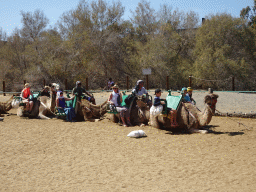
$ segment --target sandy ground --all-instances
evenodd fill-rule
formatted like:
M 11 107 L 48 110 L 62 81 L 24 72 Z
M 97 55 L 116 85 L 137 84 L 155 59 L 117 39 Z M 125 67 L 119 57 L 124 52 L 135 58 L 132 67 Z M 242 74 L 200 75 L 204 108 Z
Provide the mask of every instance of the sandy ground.
M 174 134 L 165 130 L 158 130 L 149 126 L 143 127 L 129 127 L 125 128 L 111 122 L 106 117 L 103 121 L 95 122 L 65 122 L 59 119 L 45 120 L 20 118 L 15 115 L 16 110 L 10 110 L 11 116 L 4 116 L 4 121 L 0 123 L 0 191 L 112 191 L 215 191 L 254 191 L 256 187 L 255 179 L 256 175 L 256 129 L 256 119 L 245 119 L 221 117 L 214 117 L 207 128 L 211 132 L 207 134 Z M 142 128 L 146 133 L 147 137 L 138 139 L 126 137 L 128 133 Z M 108 95 L 95 96 L 97 101 L 104 100 Z M 203 92 L 197 98 L 197 104 L 202 103 Z M 216 108 L 226 107 L 219 106 L 222 102 L 221 95 Z M 256 96 L 248 94 L 250 98 Z M 254 108 L 252 103 L 249 107 Z M 247 126 L 248 130 L 242 124 Z

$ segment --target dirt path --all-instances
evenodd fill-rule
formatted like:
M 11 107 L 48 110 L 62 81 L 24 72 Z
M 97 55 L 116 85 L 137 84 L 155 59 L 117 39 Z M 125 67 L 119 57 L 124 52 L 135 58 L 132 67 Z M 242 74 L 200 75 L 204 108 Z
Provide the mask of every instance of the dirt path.
M 209 126 L 211 133 L 207 134 L 180 134 L 174 135 L 170 132 L 163 130 L 158 130 L 149 126 L 142 128 L 149 137 L 138 139 L 130 138 L 126 136 L 130 131 L 141 129 L 140 127 L 131 127 L 125 128 L 111 122 L 106 119 L 99 122 L 79 122 L 71 123 L 56 119 L 47 120 L 18 118 L 17 115 L 5 116 L 4 121 L 0 123 L 0 185 L 1 191 L 102 191 L 213 191 L 254 191 L 256 187 L 255 181 L 256 171 L 256 130 L 256 119 L 239 119 L 219 117 L 214 117 Z M 249 131 L 235 121 L 240 121 L 249 127 L 255 127 Z

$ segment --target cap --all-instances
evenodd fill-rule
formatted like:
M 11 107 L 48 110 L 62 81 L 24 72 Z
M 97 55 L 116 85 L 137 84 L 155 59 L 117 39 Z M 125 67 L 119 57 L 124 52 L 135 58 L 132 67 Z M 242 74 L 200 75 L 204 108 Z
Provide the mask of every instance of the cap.
M 155 92 L 155 94 L 161 92 L 163 92 L 159 89 L 156 89 Z

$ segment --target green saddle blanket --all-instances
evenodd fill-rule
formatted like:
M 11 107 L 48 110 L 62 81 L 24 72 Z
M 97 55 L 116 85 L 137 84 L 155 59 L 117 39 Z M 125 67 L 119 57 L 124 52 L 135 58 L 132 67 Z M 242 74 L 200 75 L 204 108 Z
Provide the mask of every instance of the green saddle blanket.
M 176 96 L 169 95 L 166 97 L 167 107 L 167 108 L 171 108 L 175 110 L 177 110 L 178 107 L 182 98 L 182 95 Z
M 77 100 L 77 96 L 74 96 L 76 97 L 72 100 L 68 101 L 66 101 L 66 105 L 68 108 L 72 108 L 71 107 L 75 109 Z

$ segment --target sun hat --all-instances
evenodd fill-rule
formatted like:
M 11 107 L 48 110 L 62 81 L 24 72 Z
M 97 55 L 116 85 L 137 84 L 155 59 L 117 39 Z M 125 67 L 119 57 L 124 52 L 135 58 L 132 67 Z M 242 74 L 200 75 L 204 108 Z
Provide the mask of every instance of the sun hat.
M 138 86 L 139 84 L 140 83 L 144 83 L 144 81 L 142 80 L 138 80 L 137 83 Z
M 119 89 L 119 86 L 116 84 L 112 86 L 112 89 L 115 88 Z
M 76 84 L 77 87 L 80 83 L 81 85 L 81 81 L 77 81 Z
M 187 88 L 188 93 L 189 91 L 193 91 L 194 90 L 190 87 Z
M 155 96 L 157 92 L 158 93 L 161 92 L 161 93 L 163 92 L 159 89 L 156 89 L 155 92 Z
M 185 91 L 187 91 L 187 89 L 188 88 L 184 87 L 180 90 L 184 92 Z
M 30 87 L 30 85 L 31 84 L 27 83 L 23 86 L 26 88 Z

